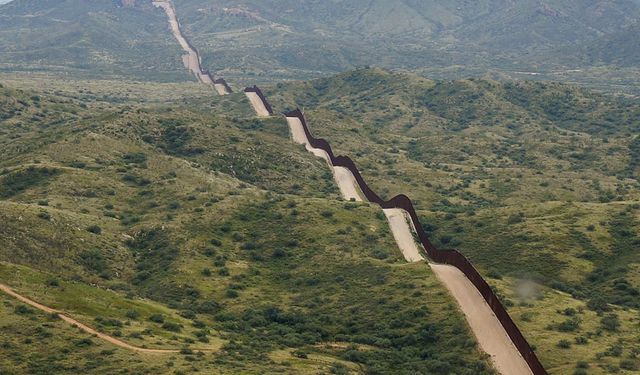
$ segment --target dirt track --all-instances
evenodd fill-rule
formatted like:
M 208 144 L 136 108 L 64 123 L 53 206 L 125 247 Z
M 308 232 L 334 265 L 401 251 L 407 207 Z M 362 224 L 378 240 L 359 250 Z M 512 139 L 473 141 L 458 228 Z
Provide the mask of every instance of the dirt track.
M 0 290 L 5 293 L 37 309 L 49 314 L 57 314 L 59 318 L 72 325 L 74 325 L 86 332 L 119 347 L 130 350 L 143 353 L 160 354 L 165 354 L 178 353 L 180 350 L 172 349 L 150 349 L 133 346 L 122 341 L 116 338 L 99 332 L 94 329 L 83 324 L 78 321 L 51 308 L 36 302 L 21 295 L 13 291 L 11 288 L 4 284 L 0 283 Z
M 225 95 L 229 94 L 228 90 L 227 89 L 224 85 L 216 83 L 215 85 L 214 83 L 214 87 L 216 91 L 219 95 Z
M 175 10 L 171 2 L 167 1 L 154 1 L 153 5 L 163 8 L 168 17 L 171 30 L 173 34 L 186 54 L 182 56 L 185 67 L 191 71 L 197 78 L 200 82 L 213 85 L 211 77 L 202 70 L 199 56 L 196 50 L 191 47 L 182 33 L 180 29 Z
M 481 348 L 491 356 L 492 361 L 501 374 L 510 375 L 528 375 L 532 374 L 527 364 L 514 345 L 490 307 L 468 278 L 458 269 L 449 265 L 428 263 L 436 276 L 446 287 L 459 305 Z M 393 235 L 406 260 L 410 262 L 424 261 L 425 259 L 413 237 L 411 225 L 405 212 L 400 209 L 385 209 L 384 212 L 387 217 Z

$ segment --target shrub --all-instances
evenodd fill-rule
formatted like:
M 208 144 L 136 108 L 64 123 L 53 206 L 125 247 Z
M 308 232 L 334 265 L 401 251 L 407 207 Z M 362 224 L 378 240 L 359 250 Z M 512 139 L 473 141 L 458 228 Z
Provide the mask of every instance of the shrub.
M 572 332 L 578 330 L 580 327 L 580 319 L 576 318 L 577 317 L 572 317 L 559 324 L 558 325 L 557 327 L 559 331 L 564 332 Z
M 87 228 L 87 230 L 88 232 L 99 235 L 100 233 L 101 235 L 102 229 L 97 225 L 92 225 Z
M 597 312 L 605 312 L 610 310 L 610 309 L 606 301 L 603 297 L 599 296 L 596 296 L 592 298 L 587 302 L 587 307 L 591 310 Z
M 100 251 L 96 249 L 86 250 L 80 253 L 80 263 L 88 270 L 99 274 L 105 272 L 107 268 L 107 264 L 105 260 Z
M 139 318 L 140 315 L 138 311 L 134 310 L 128 310 L 125 314 L 125 315 L 127 318 L 135 320 Z
M 78 347 L 87 347 L 93 345 L 93 343 L 91 339 L 87 338 L 82 338 L 84 339 L 77 340 L 74 344 Z
M 510 215 L 507 221 L 507 223 L 511 225 L 514 224 L 520 223 L 524 221 L 524 216 L 521 212 L 520 214 L 514 214 Z
M 307 359 L 308 357 L 308 353 L 302 350 L 296 350 L 292 352 L 292 355 L 298 358 Z
M 179 324 L 168 322 L 167 322 L 162 325 L 162 328 L 168 331 L 175 332 L 180 332 L 181 330 L 181 328 Z
M 141 164 L 146 162 L 147 158 L 147 156 L 143 153 L 129 153 L 127 154 L 126 154 L 122 157 L 125 162 L 125 163 L 132 164 Z
M 240 295 L 239 294 L 236 290 L 232 289 L 228 289 L 225 294 L 227 298 L 236 298 Z
M 605 316 L 601 319 L 601 325 L 603 329 L 610 331 L 617 331 L 620 326 L 620 322 L 618 317 L 616 314 L 612 313 Z
M 500 280 L 502 279 L 502 275 L 494 268 L 492 268 L 487 272 L 487 276 L 491 278 Z
M 46 168 L 36 168 L 31 166 L 24 170 L 15 172 L 14 172 L 5 176 L 0 182 L 0 198 L 9 198 L 21 193 L 32 187 L 45 184 L 51 177 L 58 175 L 60 171 L 56 169 Z
M 559 341 L 557 345 L 558 347 L 563 349 L 567 349 L 571 347 L 571 343 L 569 340 L 563 339 Z
M 321 212 L 321 215 L 326 218 L 331 218 L 333 216 L 333 212 L 328 210 L 326 210 Z
M 152 314 L 149 318 L 150 321 L 157 323 L 164 323 L 164 316 L 161 314 Z
M 620 362 L 620 368 L 626 370 L 632 371 L 636 371 L 640 369 L 640 365 L 639 365 L 637 360 L 631 359 L 625 359 Z
M 31 314 L 35 311 L 30 308 L 24 305 L 19 305 L 14 308 L 14 313 L 22 315 Z
M 579 336 L 575 338 L 575 343 L 578 345 L 586 345 L 588 343 L 588 339 L 586 337 L 582 336 Z

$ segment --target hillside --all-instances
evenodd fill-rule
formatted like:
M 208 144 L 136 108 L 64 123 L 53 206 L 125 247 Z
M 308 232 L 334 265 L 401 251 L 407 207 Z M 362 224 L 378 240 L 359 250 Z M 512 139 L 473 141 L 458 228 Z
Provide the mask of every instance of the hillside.
M 382 215 L 370 205 L 342 202 L 325 165 L 291 142 L 283 119 L 257 120 L 228 105 L 231 101 L 248 108 L 245 97 L 237 94 L 218 99 L 188 83 L 179 88 L 180 92 L 197 97 L 211 106 L 185 105 L 161 84 L 144 86 L 113 81 L 85 82 L 83 92 L 73 91 L 68 81 L 42 81 L 39 90 L 19 90 L 7 83 L 0 90 L 0 145 L 5 151 L 0 166 L 0 219 L 4 224 L 0 230 L 0 280 L 25 296 L 60 310 L 89 325 L 139 347 L 179 349 L 181 353 L 151 357 L 110 346 L 14 300 L 3 298 L 3 354 L 0 358 L 0 370 L 13 373 L 110 371 L 128 362 L 127 369 L 158 373 L 196 372 L 362 373 L 362 367 L 380 373 L 492 373 L 455 304 L 424 263 L 405 265 Z M 128 95 L 136 87 L 136 99 L 120 105 L 119 93 Z M 46 355 L 56 348 L 61 354 Z
M 267 91 L 275 107 L 305 107 L 313 133 L 330 141 L 336 153 L 351 155 L 372 187 L 386 198 L 405 192 L 413 198 L 426 229 L 438 246 L 457 248 L 467 255 L 502 293 L 511 312 L 552 373 L 563 373 L 578 361 L 586 361 L 605 369 L 620 362 L 609 350 L 619 339 L 625 357 L 634 355 L 638 344 L 632 338 L 637 331 L 640 255 L 636 249 L 640 232 L 640 171 L 637 159 L 636 135 L 640 126 L 640 104 L 636 101 L 608 98 L 567 85 L 529 82 L 500 83 L 486 80 L 434 81 L 370 68 L 305 83 L 280 84 Z M 611 334 L 599 322 L 612 311 L 625 328 Z M 574 317 L 563 315 L 567 306 L 582 312 Z M 569 340 L 567 348 L 557 351 L 561 340 Z

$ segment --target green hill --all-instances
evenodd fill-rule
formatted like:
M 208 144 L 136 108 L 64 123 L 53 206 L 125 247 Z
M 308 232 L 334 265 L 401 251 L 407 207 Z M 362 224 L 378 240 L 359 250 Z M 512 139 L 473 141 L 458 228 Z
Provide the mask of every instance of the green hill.
M 365 370 L 378 373 L 491 373 L 489 362 L 479 351 L 461 313 L 425 264 L 407 265 L 397 249 L 383 215 L 372 206 L 341 201 L 325 164 L 290 141 L 284 119 L 257 120 L 228 104 L 249 108 L 242 94 L 219 98 L 189 83 L 179 87 L 186 97 L 201 95 L 195 107 L 171 100 L 176 91 L 164 90 L 166 84 L 140 84 L 111 81 L 87 82 L 82 92 L 73 90 L 73 81 L 42 81 L 39 90 L 17 90 L 8 84 L 0 89 L 1 112 L 0 211 L 2 247 L 0 254 L 0 281 L 27 297 L 53 307 L 105 333 L 141 347 L 179 349 L 182 353 L 153 356 L 133 353 L 109 345 L 4 296 L 0 372 L 21 373 L 135 372 L 172 373 L 361 373 Z M 135 88 L 137 95 L 125 105 L 117 96 L 130 94 Z
M 605 348 L 618 345 L 625 348 L 623 358 L 634 355 L 637 345 L 633 336 L 637 334 L 640 254 L 637 250 L 640 236 L 640 172 L 637 155 L 640 105 L 637 100 L 614 99 L 562 84 L 526 82 L 501 83 L 485 80 L 435 81 L 373 69 L 365 69 L 303 83 L 280 84 L 266 92 L 275 107 L 304 107 L 313 133 L 328 140 L 337 154 L 352 155 L 369 184 L 386 199 L 403 192 L 413 198 L 424 226 L 438 246 L 460 249 L 502 293 L 508 307 L 552 373 L 569 373 L 578 360 L 606 368 L 618 365 L 618 358 Z M 602 318 L 614 312 L 627 328 L 613 333 L 601 326 Z M 580 312 L 570 327 L 559 324 L 571 318 L 562 313 L 568 306 Z M 561 340 L 569 340 L 568 348 L 558 350 L 558 346 Z

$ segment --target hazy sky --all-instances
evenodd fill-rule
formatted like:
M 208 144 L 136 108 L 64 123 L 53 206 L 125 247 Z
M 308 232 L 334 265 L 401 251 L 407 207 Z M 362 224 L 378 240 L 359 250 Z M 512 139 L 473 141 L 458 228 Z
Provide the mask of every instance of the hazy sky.
M 9 2 L 13 0 L 0 0 L 0 4 L 8 3 Z

